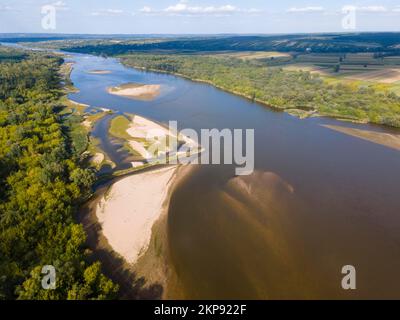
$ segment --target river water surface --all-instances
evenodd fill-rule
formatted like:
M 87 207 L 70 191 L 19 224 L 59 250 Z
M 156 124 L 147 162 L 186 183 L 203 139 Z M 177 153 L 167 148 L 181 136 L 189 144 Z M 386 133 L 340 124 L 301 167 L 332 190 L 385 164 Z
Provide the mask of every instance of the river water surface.
M 81 92 L 69 95 L 72 100 L 95 107 L 106 107 L 121 113 L 135 113 L 163 123 L 176 119 L 180 128 L 255 129 L 255 173 L 247 177 L 235 177 L 234 167 L 225 165 L 204 165 L 196 167 L 191 175 L 181 183 L 172 196 L 168 220 L 169 245 L 172 265 L 178 277 L 180 290 L 171 293 L 171 297 L 198 298 L 259 298 L 400 298 L 400 152 L 386 147 L 340 133 L 321 126 L 325 124 L 348 126 L 371 130 L 384 130 L 376 126 L 351 124 L 325 118 L 299 119 L 219 90 L 209 85 L 196 83 L 170 75 L 140 71 L 124 67 L 118 60 L 73 53 L 71 59 L 76 62 L 71 76 L 74 84 Z M 105 88 L 129 82 L 162 85 L 162 94 L 153 101 L 136 101 L 108 94 Z M 102 139 L 102 148 L 117 162 L 123 163 L 126 155 L 118 153 L 108 140 L 107 133 L 109 116 L 98 123 L 93 134 Z M 342 268 L 345 264 L 355 266 L 357 273 L 357 290 L 346 291 L 341 288 Z M 89 74 L 90 70 L 110 70 L 110 74 Z

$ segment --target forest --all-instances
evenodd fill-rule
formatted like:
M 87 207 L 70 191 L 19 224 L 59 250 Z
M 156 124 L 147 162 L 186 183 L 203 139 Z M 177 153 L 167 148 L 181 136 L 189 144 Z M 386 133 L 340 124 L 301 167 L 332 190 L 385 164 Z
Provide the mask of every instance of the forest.
M 292 52 L 338 53 L 365 52 L 400 53 L 399 45 L 400 41 L 400 37 L 399 33 L 391 32 L 381 33 L 355 33 L 309 34 L 273 35 L 249 35 L 243 36 L 233 35 L 198 36 L 196 37 L 192 36 L 173 38 L 162 38 L 144 42 L 138 41 L 134 42 L 122 39 L 117 43 L 110 41 L 96 44 L 90 43 L 62 42 L 58 44 L 65 50 L 83 53 L 98 54 L 109 56 L 119 54 L 133 53 L 139 51 L 152 52 L 156 51 L 174 53 L 191 53 L 225 51 L 269 51 Z
M 400 97 L 393 92 L 385 91 L 377 91 L 369 85 L 358 85 L 341 83 L 333 84 L 328 83 L 317 74 L 306 71 L 288 71 L 278 67 L 269 67 L 264 62 L 255 60 L 244 60 L 232 57 L 213 55 L 173 55 L 136 53 L 138 54 L 121 55 L 122 62 L 129 66 L 181 75 L 191 79 L 208 82 L 224 90 L 235 93 L 279 109 L 296 111 L 301 110 L 313 114 L 386 125 L 400 128 Z
M 63 93 L 60 69 L 63 58 L 39 52 L 28 52 L 0 47 L 0 240 L 0 299 L 112 299 L 118 295 L 118 287 L 102 273 L 100 263 L 93 260 L 90 252 L 85 246 L 86 236 L 82 226 L 75 222 L 78 206 L 92 193 L 91 188 L 95 178 L 94 172 L 82 166 L 80 160 L 80 151 L 74 144 L 71 134 L 70 121 L 61 115 Z M 41 283 L 42 276 L 41 271 L 44 265 L 54 265 L 56 272 L 56 288 L 52 290 L 43 290 Z

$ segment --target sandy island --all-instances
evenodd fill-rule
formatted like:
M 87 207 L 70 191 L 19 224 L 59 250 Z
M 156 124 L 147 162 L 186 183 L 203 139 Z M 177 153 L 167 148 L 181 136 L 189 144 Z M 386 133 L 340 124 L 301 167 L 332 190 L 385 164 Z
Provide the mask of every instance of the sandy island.
M 127 115 L 114 118 L 111 123 L 110 134 L 126 141 L 134 155 L 138 155 L 142 158 L 132 162 L 132 167 L 136 168 L 145 163 L 161 163 L 165 164 L 170 163 L 175 164 L 178 159 L 186 158 L 197 155 L 205 150 L 190 138 L 179 133 L 170 132 L 169 128 L 140 116 L 132 114 Z M 161 143 L 162 140 L 166 143 Z
M 88 71 L 87 73 L 92 74 L 96 74 L 100 75 L 107 74 L 111 74 L 112 72 L 108 70 L 90 70 L 92 71 Z
M 107 92 L 110 94 L 116 95 L 132 99 L 143 100 L 152 100 L 156 98 L 160 93 L 161 85 L 147 85 L 135 83 L 128 83 L 119 86 L 107 88 Z
M 130 176 L 119 181 L 114 184 L 99 203 L 96 213 L 104 235 L 113 249 L 124 258 L 129 263 L 135 263 L 140 256 L 146 251 L 150 242 L 152 231 L 152 227 L 163 211 L 164 204 L 168 197 L 168 191 L 174 179 L 177 166 L 173 166 Z

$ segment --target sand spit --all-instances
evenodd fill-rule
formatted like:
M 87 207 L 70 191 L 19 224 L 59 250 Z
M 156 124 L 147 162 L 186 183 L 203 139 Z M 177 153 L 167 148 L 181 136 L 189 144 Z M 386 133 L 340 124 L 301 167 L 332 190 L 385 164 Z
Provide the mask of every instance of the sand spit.
M 82 125 L 86 128 L 91 129 L 92 125 L 92 122 L 88 120 L 84 120 L 82 123 Z
M 68 100 L 69 102 L 75 105 L 85 107 L 89 107 L 89 105 L 87 104 L 79 103 L 73 100 L 69 99 Z
M 129 142 L 130 147 L 140 155 L 143 159 L 148 160 L 152 159 L 153 157 L 153 155 L 146 150 L 142 143 L 132 140 Z M 132 165 L 134 166 L 133 163 Z
M 106 91 L 110 94 L 116 95 L 132 99 L 143 100 L 149 101 L 155 99 L 160 93 L 161 85 L 148 85 L 133 83 L 126 84 L 114 87 L 109 87 Z
M 105 159 L 105 155 L 102 153 L 99 152 L 97 153 L 91 158 L 91 162 L 92 162 L 96 165 L 100 165 Z
M 333 125 L 321 125 L 324 127 L 346 134 L 355 137 L 375 143 L 397 150 L 400 150 L 400 135 L 392 134 L 389 133 L 358 129 L 339 126 Z
M 104 235 L 113 249 L 125 259 L 129 263 L 135 263 L 140 256 L 145 252 L 150 242 L 152 231 L 152 227 L 163 211 L 163 205 L 168 197 L 168 191 L 174 179 L 177 166 L 139 173 L 123 179 L 114 184 L 99 203 L 96 213 Z

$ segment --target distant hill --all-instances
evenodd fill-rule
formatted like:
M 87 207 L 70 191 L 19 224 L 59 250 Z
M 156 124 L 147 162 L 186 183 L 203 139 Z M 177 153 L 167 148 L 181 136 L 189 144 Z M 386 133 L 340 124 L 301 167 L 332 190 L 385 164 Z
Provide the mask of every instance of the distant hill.
M 224 36 L 168 39 L 151 43 L 107 43 L 73 46 L 65 46 L 70 51 L 108 55 L 123 54 L 138 51 L 162 51 L 183 52 L 187 53 L 194 52 L 231 51 L 272 51 L 295 52 L 312 52 L 325 53 L 348 52 L 400 52 L 400 33 L 388 33 L 327 34 L 309 34 L 285 35 Z

